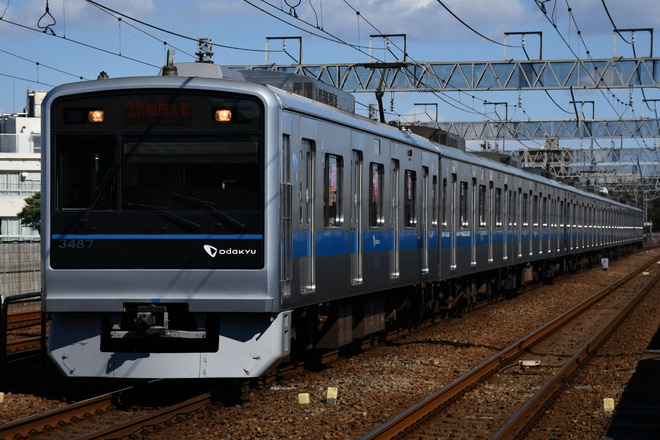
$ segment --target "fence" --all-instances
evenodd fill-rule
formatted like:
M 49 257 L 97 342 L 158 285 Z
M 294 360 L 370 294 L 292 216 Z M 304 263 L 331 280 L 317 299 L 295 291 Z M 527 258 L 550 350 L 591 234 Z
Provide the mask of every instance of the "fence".
M 9 296 L 41 291 L 41 263 L 40 242 L 34 241 L 27 242 L 0 242 L 0 267 L 2 278 L 0 289 L 0 295 L 3 299 Z

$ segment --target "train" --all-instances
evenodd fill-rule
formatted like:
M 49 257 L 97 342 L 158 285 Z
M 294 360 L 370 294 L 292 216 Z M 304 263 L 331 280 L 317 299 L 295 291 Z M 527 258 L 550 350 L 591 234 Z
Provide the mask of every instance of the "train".
M 425 316 L 466 310 L 481 301 L 639 247 L 644 236 L 641 210 L 501 161 L 464 151 L 462 140 L 445 134 L 440 144 L 407 128 L 356 115 L 353 95 L 294 73 L 252 70 L 238 71 L 209 62 L 174 63 L 171 58 L 156 76 L 106 78 L 58 86 L 49 91 L 42 105 L 42 303 L 49 320 L 48 355 L 64 376 L 137 379 L 256 378 L 300 353 L 340 348 L 383 335 L 390 327 L 414 325 Z

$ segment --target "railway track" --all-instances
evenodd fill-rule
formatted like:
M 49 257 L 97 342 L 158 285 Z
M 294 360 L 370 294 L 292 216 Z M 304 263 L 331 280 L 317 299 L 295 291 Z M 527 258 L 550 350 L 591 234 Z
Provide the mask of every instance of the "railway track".
M 39 310 L 8 313 L 6 323 L 6 336 L 5 355 L 19 355 L 23 356 L 29 354 L 38 350 L 42 347 L 42 343 L 47 339 L 47 335 L 42 339 L 41 331 L 45 326 L 43 321 L 45 318 L 43 313 Z
M 185 413 L 197 410 L 212 401 L 213 393 L 201 393 L 190 398 L 191 392 L 180 394 L 180 398 L 172 396 L 172 386 L 162 387 L 158 380 L 104 394 L 0 425 L 0 439 L 46 438 L 51 439 L 101 439 L 126 437 L 146 427 L 163 423 Z M 143 395 L 158 395 L 166 393 L 170 396 L 168 404 L 156 409 L 142 408 L 131 403 Z
M 660 265 L 654 259 L 627 276 L 605 288 L 531 334 L 498 353 L 480 365 L 365 436 L 361 440 L 384 439 L 444 438 L 459 433 L 469 439 L 471 433 L 477 438 L 507 439 L 525 435 L 539 418 L 544 408 L 553 398 L 566 380 L 587 362 L 660 277 Z M 457 417 L 458 414 L 472 414 L 468 417 Z

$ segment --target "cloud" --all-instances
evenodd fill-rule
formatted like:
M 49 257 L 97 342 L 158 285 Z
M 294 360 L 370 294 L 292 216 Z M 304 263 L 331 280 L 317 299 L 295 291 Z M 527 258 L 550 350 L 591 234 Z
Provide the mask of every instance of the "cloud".
M 35 38 L 38 33 L 33 30 L 46 30 L 46 27 L 58 36 L 65 36 L 71 29 L 86 30 L 97 30 L 104 27 L 117 26 L 118 19 L 87 1 L 50 0 L 46 3 L 42 0 L 33 0 L 12 3 L 8 0 L 0 0 L 0 15 L 3 19 L 0 23 L 0 34 L 13 40 L 20 41 L 30 37 Z M 148 16 L 156 10 L 153 0 L 116 0 L 112 2 L 102 2 L 113 9 L 130 16 L 141 17 Z
M 433 42 L 443 42 L 458 38 L 481 38 L 468 29 L 466 25 L 491 38 L 502 41 L 503 29 L 507 29 L 516 23 L 526 22 L 533 12 L 526 3 L 520 0 L 503 0 L 496 2 L 488 0 L 472 0 L 468 2 L 461 0 L 444 0 L 441 5 L 437 0 L 357 0 L 346 3 L 338 2 L 334 8 L 324 8 L 322 17 L 324 30 L 342 38 L 356 41 L 359 37 L 364 43 L 371 34 L 406 34 L 410 41 L 426 43 Z M 308 20 L 320 15 L 320 8 L 316 8 L 315 14 L 311 9 L 311 5 L 320 3 L 312 1 L 297 8 L 299 14 Z M 442 5 L 443 4 L 466 23 L 463 24 L 448 12 Z

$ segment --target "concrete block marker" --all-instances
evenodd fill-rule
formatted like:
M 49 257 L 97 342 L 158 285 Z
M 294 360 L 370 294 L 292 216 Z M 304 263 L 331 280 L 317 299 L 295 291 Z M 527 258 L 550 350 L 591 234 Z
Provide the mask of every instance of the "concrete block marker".
M 610 412 L 614 411 L 614 399 L 612 398 L 604 398 L 604 411 L 609 412 Z
M 330 405 L 334 405 L 336 401 L 338 392 L 338 389 L 334 387 L 328 387 L 327 392 L 326 403 Z

